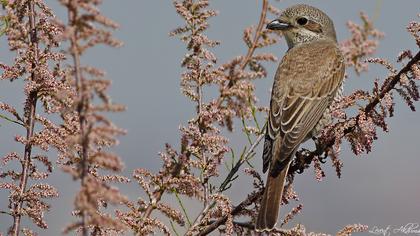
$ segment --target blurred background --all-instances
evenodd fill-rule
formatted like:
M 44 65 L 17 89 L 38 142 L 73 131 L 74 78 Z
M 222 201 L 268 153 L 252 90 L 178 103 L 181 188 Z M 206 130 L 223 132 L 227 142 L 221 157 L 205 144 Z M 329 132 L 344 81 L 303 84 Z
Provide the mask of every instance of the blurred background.
M 100 46 L 88 52 L 81 62 L 104 69 L 107 73 L 106 78 L 112 80 L 110 94 L 115 102 L 125 104 L 128 108 L 126 112 L 110 115 L 115 123 L 129 131 L 127 135 L 120 138 L 120 145 L 113 150 L 121 156 L 126 165 L 124 175 L 130 176 L 135 168 L 141 167 L 158 172 L 161 163 L 157 153 L 163 149 L 166 142 L 178 148 L 180 134 L 178 127 L 194 116 L 194 105 L 180 93 L 179 78 L 183 70 L 180 66 L 180 61 L 186 52 L 185 45 L 176 38 L 170 38 L 167 33 L 184 23 L 176 13 L 171 1 L 157 0 L 135 0 L 105 1 L 101 9 L 105 15 L 120 23 L 121 27 L 114 35 L 126 43 L 122 48 L 114 49 Z M 344 163 L 341 179 L 338 179 L 330 162 L 323 166 L 327 176 L 321 183 L 315 180 L 312 168 L 295 177 L 295 188 L 304 206 L 302 211 L 286 228 L 302 222 L 308 231 L 323 232 L 333 234 L 348 224 L 358 223 L 385 228 L 389 225 L 396 227 L 410 223 L 420 223 L 420 170 L 420 113 L 414 113 L 397 97 L 395 116 L 389 119 L 389 133 L 379 132 L 373 152 L 356 158 L 345 143 L 341 156 Z M 326 12 L 334 21 L 339 41 L 350 37 L 345 25 L 348 20 L 360 23 L 359 12 L 364 10 L 374 21 L 374 25 L 386 35 L 380 43 L 376 56 L 385 58 L 394 63 L 399 52 L 405 49 L 418 50 L 413 39 L 406 31 L 406 27 L 411 20 L 419 20 L 419 0 L 394 1 L 390 0 L 370 1 L 363 0 L 341 1 L 324 0 L 320 1 L 299 1 L 319 8 Z M 209 38 L 221 41 L 221 45 L 212 50 L 218 56 L 218 63 L 222 63 L 238 55 L 245 54 L 247 49 L 242 41 L 243 29 L 258 22 L 261 4 L 258 0 L 213 0 L 210 7 L 219 11 L 219 15 L 210 20 Z M 41 235 L 59 235 L 64 227 L 72 220 L 73 199 L 79 184 L 57 169 L 47 181 L 59 190 L 60 197 L 51 201 L 52 211 L 45 216 L 50 228 L 45 231 L 30 227 Z M 370 89 L 375 78 L 385 78 L 387 71 L 379 66 L 371 64 L 369 73 L 364 73 L 359 77 L 349 70 L 349 78 L 346 82 L 345 93 L 348 94 L 355 89 Z M 11 151 L 23 153 L 23 147 L 13 141 L 15 135 L 24 133 L 20 127 L 0 120 L 0 157 Z M 0 81 L 0 101 L 9 103 L 20 109 L 24 101 L 23 82 Z M 255 82 L 260 105 L 268 105 L 271 85 L 277 63 L 266 64 L 269 77 Z M 239 180 L 227 193 L 236 203 L 242 200 L 251 189 L 252 180 L 241 172 Z M 236 123 L 236 132 L 228 135 L 231 147 L 239 152 L 247 142 L 241 131 L 240 123 Z M 144 195 L 135 182 L 120 186 L 123 192 L 132 200 Z M 0 61 L 10 63 L 14 55 L 8 51 L 5 36 L 0 38 Z M 66 19 L 66 12 L 56 1 L 48 0 L 47 4 L 51 6 L 59 18 Z M 279 59 L 288 48 L 283 40 L 278 44 L 269 48 Z M 0 214 L 0 232 L 5 233 L 12 223 L 10 218 Z M 299 2 L 290 0 L 270 2 L 281 9 Z M 6 209 L 8 204 L 6 191 L 0 191 L 0 210 Z M 252 163 L 261 171 L 261 144 Z M 190 205 L 193 212 L 202 208 L 193 201 Z M 55 153 L 50 153 L 50 160 L 56 161 Z M 292 202 L 291 208 L 299 203 Z M 32 225 L 27 220 L 24 225 Z

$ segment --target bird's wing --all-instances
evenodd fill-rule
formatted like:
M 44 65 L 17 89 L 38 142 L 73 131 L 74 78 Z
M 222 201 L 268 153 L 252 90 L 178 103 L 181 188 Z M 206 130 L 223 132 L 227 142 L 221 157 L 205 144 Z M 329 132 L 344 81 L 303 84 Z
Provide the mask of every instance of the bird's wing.
M 282 60 L 276 74 L 274 82 L 267 128 L 267 132 L 263 155 L 264 163 L 263 170 L 266 171 L 271 162 L 271 174 L 275 175 L 283 169 L 299 146 L 313 129 L 333 100 L 337 90 L 341 85 L 344 74 L 344 66 L 343 59 L 340 52 L 335 43 L 328 41 L 321 41 L 310 43 L 295 47 L 289 50 Z

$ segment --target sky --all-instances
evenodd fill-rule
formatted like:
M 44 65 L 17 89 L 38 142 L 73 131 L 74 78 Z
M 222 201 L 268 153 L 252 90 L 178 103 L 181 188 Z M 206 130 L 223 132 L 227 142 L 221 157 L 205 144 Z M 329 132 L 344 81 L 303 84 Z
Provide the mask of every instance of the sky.
M 177 15 L 171 1 L 159 0 L 106 0 L 101 8 L 104 14 L 118 22 L 122 26 L 114 34 L 126 44 L 118 49 L 99 46 L 86 54 L 81 63 L 103 68 L 107 73 L 106 78 L 112 80 L 110 94 L 114 101 L 128 106 L 127 112 L 109 115 L 115 123 L 129 132 L 120 139 L 120 144 L 113 150 L 121 156 L 126 166 L 123 174 L 130 176 L 133 170 L 140 167 L 157 171 L 161 164 L 158 154 L 167 142 L 178 147 L 180 137 L 179 126 L 194 116 L 194 105 L 180 93 L 179 83 L 182 70 L 179 63 L 186 52 L 185 45 L 176 38 L 169 37 L 168 32 L 183 24 L 182 19 Z M 321 182 L 315 180 L 312 168 L 295 177 L 295 188 L 304 206 L 303 210 L 287 227 L 291 227 L 298 223 L 304 224 L 308 231 L 321 232 L 333 234 L 348 224 L 361 223 L 373 228 L 397 227 L 411 223 L 420 224 L 420 172 L 417 168 L 420 164 L 420 113 L 412 112 L 398 97 L 395 116 L 389 119 L 389 133 L 380 132 L 373 151 L 366 155 L 354 156 L 345 143 L 341 156 L 344 163 L 341 179 L 338 179 L 329 162 L 324 168 L 327 177 Z M 297 3 L 306 3 L 322 9 L 333 19 L 339 41 L 347 38 L 349 34 L 345 25 L 348 20 L 359 22 L 359 12 L 363 11 L 374 18 L 374 23 L 385 35 L 378 48 L 376 56 L 385 58 L 396 64 L 396 56 L 404 49 L 416 50 L 415 42 L 405 28 L 411 20 L 418 20 L 419 0 L 396 1 L 390 0 L 334 0 L 303 1 L 285 0 L 281 2 L 270 0 L 280 10 Z M 257 24 L 262 1 L 252 0 L 213 0 L 210 7 L 219 10 L 219 15 L 210 20 L 209 38 L 221 41 L 221 45 L 213 50 L 220 64 L 247 51 L 242 41 L 243 29 L 251 24 Z M 60 198 L 50 201 L 53 210 L 45 216 L 50 229 L 44 231 L 36 229 L 41 235 L 60 235 L 62 230 L 70 221 L 74 195 L 79 185 L 57 168 L 47 182 L 59 189 Z M 375 78 L 385 78 L 387 71 L 373 64 L 370 71 L 358 77 L 350 71 L 345 87 L 345 95 L 356 89 L 367 89 L 371 87 Z M 20 128 L 0 120 L 0 157 L 11 151 L 23 152 L 23 147 L 13 141 L 14 135 L 24 133 Z M 12 104 L 21 109 L 24 98 L 21 81 L 14 82 L 0 81 L 0 101 Z M 266 64 L 269 76 L 255 83 L 260 105 L 268 105 L 273 76 L 277 63 Z M 236 203 L 245 197 L 251 188 L 250 179 L 241 173 L 240 179 L 228 193 Z M 132 200 L 144 195 L 135 183 L 119 187 Z M 238 150 L 247 143 L 241 132 L 228 135 L 231 147 Z M 8 51 L 5 39 L 0 37 L 0 61 L 9 62 L 14 56 Z M 267 49 L 281 59 L 287 49 L 287 44 L 283 41 Z M 48 0 L 47 2 L 62 20 L 66 17 L 64 9 L 58 5 L 58 1 Z M 5 233 L 11 223 L 10 218 L 0 214 L 0 232 Z M 7 192 L 0 191 L 0 210 L 7 208 Z M 261 145 L 257 150 L 257 156 L 252 162 L 261 172 Z M 190 211 L 195 212 L 200 206 L 192 201 Z M 56 161 L 55 154 L 51 152 L 50 159 Z M 238 122 L 235 131 L 241 131 Z M 283 214 L 291 207 L 284 207 Z M 23 224 L 31 226 L 27 219 Z

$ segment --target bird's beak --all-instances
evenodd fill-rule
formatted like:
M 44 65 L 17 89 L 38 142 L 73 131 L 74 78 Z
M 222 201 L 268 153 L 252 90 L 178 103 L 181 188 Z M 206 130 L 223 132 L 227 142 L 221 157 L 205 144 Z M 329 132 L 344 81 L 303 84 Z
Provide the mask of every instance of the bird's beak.
M 284 20 L 280 19 L 276 19 L 267 24 L 266 28 L 272 30 L 285 30 L 291 27 L 291 24 Z

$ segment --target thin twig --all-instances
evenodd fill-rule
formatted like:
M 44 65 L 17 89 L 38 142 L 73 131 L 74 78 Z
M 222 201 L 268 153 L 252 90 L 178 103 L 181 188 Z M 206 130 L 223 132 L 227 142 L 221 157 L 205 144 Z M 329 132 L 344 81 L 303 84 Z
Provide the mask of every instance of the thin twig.
M 192 224 L 190 218 L 189 219 L 188 213 L 182 201 L 182 200 L 179 196 L 176 190 L 173 191 L 176 197 L 179 204 L 180 205 L 183 212 L 187 220 L 188 225 L 191 226 Z
M 254 52 L 257 47 L 258 42 L 265 23 L 267 11 L 268 9 L 268 0 L 263 0 L 262 7 L 262 8 L 259 21 L 254 37 L 252 45 L 248 50 L 247 54 L 242 62 L 241 66 L 241 70 L 244 70 L 246 66 L 249 62 Z
M 12 119 L 6 116 L 0 114 L 0 118 L 8 121 L 22 126 L 25 127 L 25 124 L 18 121 Z
M 10 212 L 2 211 L 0 211 L 0 214 L 4 214 L 8 215 L 13 216 Z
M 74 5 L 72 1 L 68 4 L 68 12 L 69 24 L 75 28 L 70 38 L 70 47 L 71 55 L 73 60 L 74 68 L 74 74 L 75 78 L 76 86 L 79 102 L 77 109 L 79 120 L 81 140 L 82 151 L 81 152 L 81 166 L 82 172 L 80 177 L 81 179 L 81 185 L 84 187 L 86 178 L 88 171 L 88 157 L 89 137 L 89 133 L 86 120 L 85 113 L 86 105 L 87 101 L 85 93 L 84 78 L 81 73 L 80 54 L 78 47 L 78 43 L 77 16 L 77 6 Z M 86 211 L 82 211 L 82 236 L 88 236 L 88 223 Z
M 255 148 L 256 148 L 263 138 L 264 136 L 264 134 L 260 134 L 257 138 L 252 144 L 251 146 L 245 154 L 237 161 L 235 165 L 230 171 L 225 179 L 222 183 L 219 188 L 219 192 L 220 192 L 224 191 L 226 187 L 230 182 L 234 176 L 238 171 L 240 168 L 254 153 Z
M 14 205 L 13 210 L 14 222 L 12 228 L 11 235 L 15 236 L 19 235 L 22 212 L 23 199 L 22 197 L 26 191 L 27 181 L 28 181 L 31 159 L 32 145 L 30 141 L 33 136 L 35 123 L 35 117 L 37 100 L 37 96 L 38 96 L 36 91 L 32 91 L 28 96 L 25 106 L 26 106 L 28 112 L 25 113 L 26 117 L 26 137 L 27 143 L 25 144 L 24 157 L 21 174 L 19 188 L 19 197 L 18 202 Z M 35 21 L 35 4 L 33 0 L 27 2 L 29 11 L 29 23 L 30 31 L 29 33 L 30 45 L 34 50 L 34 59 L 32 63 L 32 67 L 31 80 L 34 81 L 38 80 L 35 70 L 38 64 L 39 53 L 38 50 L 38 40 Z
M 245 70 L 246 67 L 250 61 L 256 49 L 265 23 L 267 11 L 268 11 L 268 0 L 262 0 L 262 8 L 258 24 L 255 32 L 253 41 L 251 45 L 248 49 L 246 56 L 244 57 L 240 66 L 240 70 Z M 230 89 L 234 84 L 234 80 L 232 79 L 226 86 L 226 90 Z M 218 103 L 219 107 L 224 101 L 226 97 L 222 95 L 219 99 Z M 237 75 L 232 75 L 233 78 Z
M 172 229 L 177 236 L 180 236 L 176 229 L 174 224 L 172 220 L 170 220 L 170 224 Z
M 203 110 L 203 95 L 201 77 L 202 79 L 202 71 L 200 68 L 200 72 L 197 79 L 197 91 L 198 97 L 197 103 L 198 112 L 197 110 L 198 121 L 201 134 L 206 132 L 204 128 L 203 127 L 202 114 Z M 204 146 L 201 146 L 200 150 L 200 154 L 202 159 L 202 161 L 204 164 L 202 171 L 203 178 L 202 181 L 204 200 L 203 205 L 204 203 L 204 207 L 206 207 L 208 203 L 209 192 L 208 179 L 206 179 L 205 174 L 207 167 L 208 162 L 207 157 L 204 152 Z

